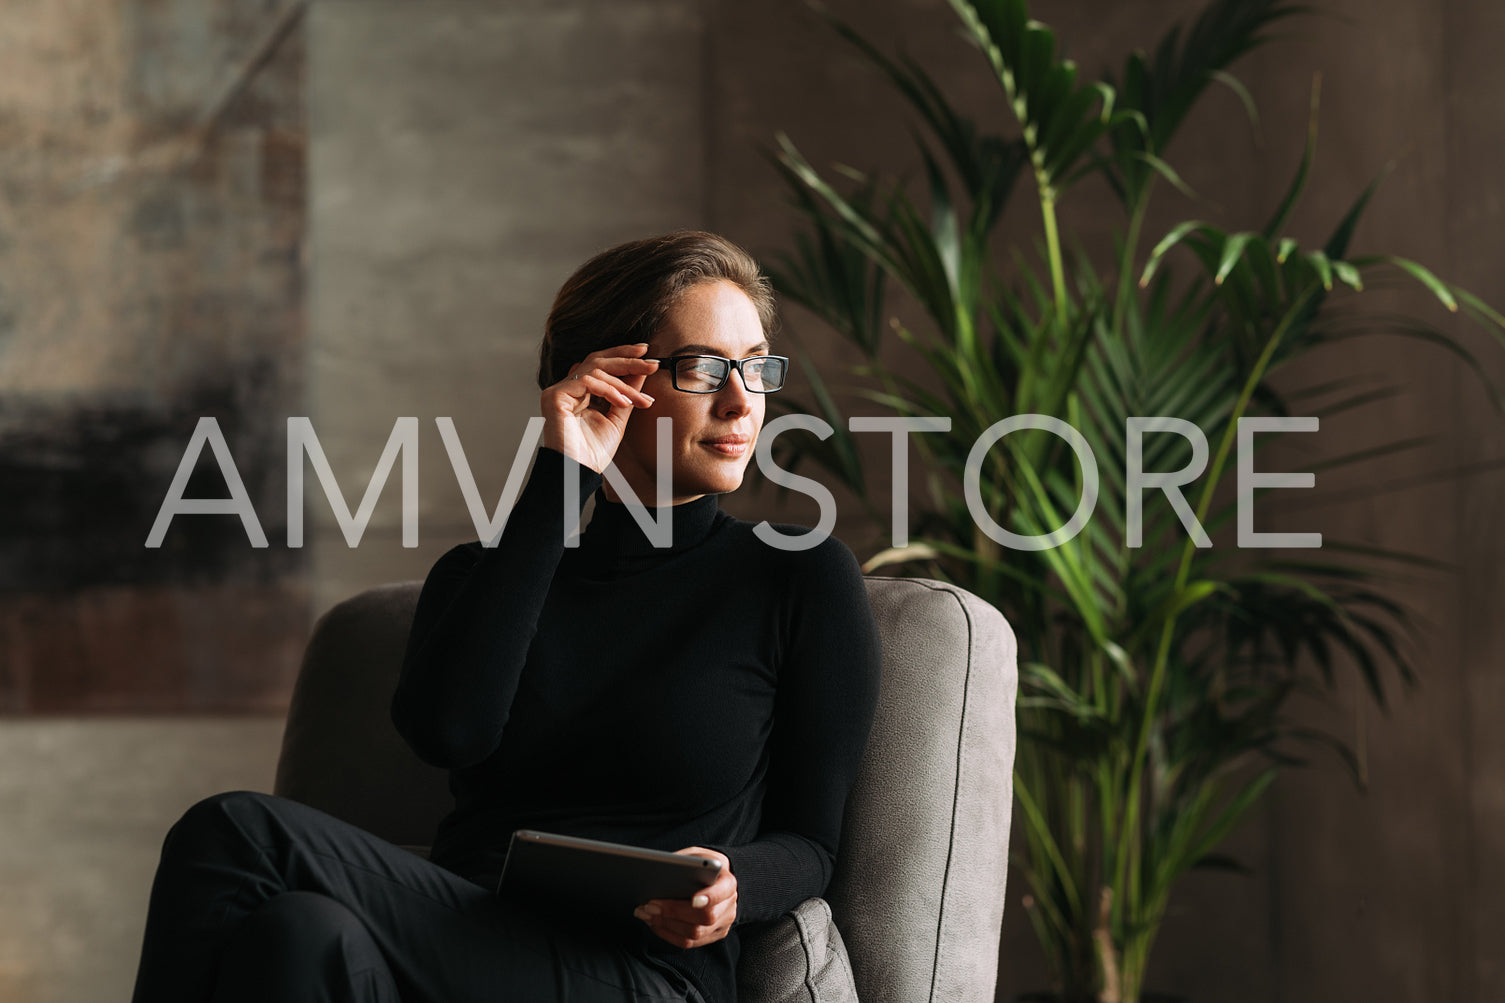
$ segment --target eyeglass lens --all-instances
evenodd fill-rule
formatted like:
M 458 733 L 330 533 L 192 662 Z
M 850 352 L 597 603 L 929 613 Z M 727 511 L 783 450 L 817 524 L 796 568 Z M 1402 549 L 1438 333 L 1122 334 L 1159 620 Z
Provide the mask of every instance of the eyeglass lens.
M 693 356 L 676 359 L 674 372 L 675 386 L 682 391 L 706 393 L 720 389 L 730 375 L 731 361 L 724 358 L 708 356 Z M 782 359 L 775 357 L 756 357 L 739 361 L 739 366 L 743 380 L 748 390 L 755 392 L 770 392 L 780 389 L 784 381 L 785 364 Z

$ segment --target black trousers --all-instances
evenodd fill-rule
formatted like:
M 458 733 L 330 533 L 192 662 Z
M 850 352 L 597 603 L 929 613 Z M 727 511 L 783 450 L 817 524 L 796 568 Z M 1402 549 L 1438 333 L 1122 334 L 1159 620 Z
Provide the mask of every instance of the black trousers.
M 168 832 L 152 890 L 133 1003 L 490 1003 L 701 1001 L 679 972 L 600 934 L 567 929 L 495 896 L 491 890 L 314 808 L 271 795 L 241 791 L 212 796 L 191 807 Z

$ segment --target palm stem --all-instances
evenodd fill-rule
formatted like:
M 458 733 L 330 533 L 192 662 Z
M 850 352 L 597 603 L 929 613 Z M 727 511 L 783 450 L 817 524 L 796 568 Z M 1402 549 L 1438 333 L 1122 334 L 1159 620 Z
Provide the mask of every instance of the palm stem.
M 1125 823 L 1119 837 L 1116 887 L 1124 888 L 1128 870 L 1131 842 L 1138 830 L 1143 766 L 1148 748 L 1150 732 L 1156 715 L 1179 614 L 1172 609 L 1162 626 L 1130 771 Z M 1264 377 L 1277 348 L 1315 293 L 1317 286 L 1309 286 L 1286 313 L 1267 341 L 1261 354 L 1247 378 L 1231 413 L 1195 512 L 1198 523 L 1204 519 L 1237 434 L 1238 421 L 1246 411 L 1255 389 Z M 1193 557 L 1196 551 L 1195 540 L 1189 537 L 1184 545 L 1175 580 L 1174 591 L 1179 594 L 1186 586 Z
M 1056 201 L 1054 191 L 1044 180 L 1043 175 L 1037 174 L 1040 201 L 1050 268 L 1057 329 L 1064 330 L 1067 322 L 1067 295 L 1062 254 L 1055 210 Z
M 1147 195 L 1149 187 L 1147 182 L 1144 195 L 1137 203 L 1132 211 L 1123 247 L 1118 292 L 1116 299 L 1111 330 L 1114 336 L 1122 337 L 1125 316 L 1132 301 L 1135 284 L 1134 277 L 1138 270 L 1135 266 L 1136 251 L 1146 212 L 1148 201 Z

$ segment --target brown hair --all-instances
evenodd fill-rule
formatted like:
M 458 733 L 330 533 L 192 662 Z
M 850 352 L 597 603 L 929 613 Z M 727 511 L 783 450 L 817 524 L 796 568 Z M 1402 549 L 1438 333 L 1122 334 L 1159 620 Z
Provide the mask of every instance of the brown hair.
M 650 341 L 674 301 L 687 290 L 702 283 L 724 280 L 734 283 L 748 296 L 757 310 L 765 335 L 772 335 L 776 308 L 770 282 L 749 253 L 725 238 L 707 232 L 686 230 L 622 244 L 596 255 L 579 268 L 560 288 L 547 321 L 540 350 L 539 387 L 547 388 L 565 377 L 573 366 L 594 351 L 618 345 Z

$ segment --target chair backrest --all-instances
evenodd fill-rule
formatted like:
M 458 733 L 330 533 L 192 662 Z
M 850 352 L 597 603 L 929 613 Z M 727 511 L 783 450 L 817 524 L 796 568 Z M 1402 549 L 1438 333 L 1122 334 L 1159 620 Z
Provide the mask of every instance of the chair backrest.
M 848 801 L 836 871 L 826 897 L 849 954 L 860 999 L 876 1001 L 992 1001 L 995 993 L 1012 802 L 1012 770 L 1015 748 L 1016 642 L 1000 611 L 956 586 L 930 580 L 869 577 L 867 590 L 880 630 L 884 666 L 879 705 L 859 777 Z
M 884 649 L 879 708 L 858 779 L 849 800 L 837 868 L 826 897 L 847 950 L 859 996 L 867 1001 L 992 1001 L 1005 892 L 1015 736 L 1016 647 L 1012 632 L 998 610 L 960 588 L 931 580 L 870 577 L 866 581 Z M 290 706 L 274 792 L 320 808 L 401 845 L 425 846 L 451 804 L 446 773 L 418 761 L 392 726 L 387 712 L 421 582 L 403 582 L 371 589 L 334 607 L 316 624 Z M 759 963 L 744 950 L 743 965 Z

